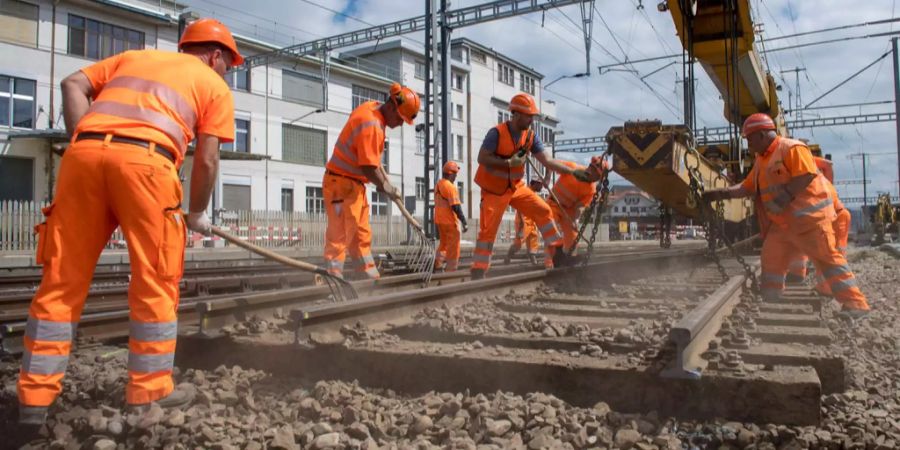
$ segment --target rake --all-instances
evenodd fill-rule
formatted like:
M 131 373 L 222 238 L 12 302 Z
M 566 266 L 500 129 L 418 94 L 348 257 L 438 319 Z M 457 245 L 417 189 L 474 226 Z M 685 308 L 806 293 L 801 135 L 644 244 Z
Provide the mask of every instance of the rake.
M 407 263 L 414 273 L 422 273 L 423 286 L 427 286 L 429 283 L 433 274 L 435 255 L 435 242 L 427 236 L 423 228 L 419 223 L 408 211 L 399 199 L 394 198 L 393 202 L 398 207 L 402 214 L 415 231 L 416 238 L 415 249 L 411 256 L 407 254 Z
M 548 187 L 547 189 L 553 199 L 559 206 L 559 208 L 564 218 L 573 228 L 577 229 L 578 225 L 575 219 L 570 216 L 562 205 L 563 205 L 559 200 L 551 188 Z M 540 176 L 540 172 L 535 164 L 530 157 L 526 157 L 526 160 L 534 173 Z M 589 243 L 580 233 L 578 237 L 586 243 Z M 577 242 L 574 244 L 577 245 Z
M 310 272 L 320 276 L 329 289 L 334 300 L 338 302 L 358 299 L 358 294 L 352 285 L 344 279 L 329 273 L 324 269 L 312 264 L 290 258 L 243 240 L 217 227 L 213 226 L 211 229 L 212 234 L 218 236 L 235 245 L 273 261 L 308 272 Z

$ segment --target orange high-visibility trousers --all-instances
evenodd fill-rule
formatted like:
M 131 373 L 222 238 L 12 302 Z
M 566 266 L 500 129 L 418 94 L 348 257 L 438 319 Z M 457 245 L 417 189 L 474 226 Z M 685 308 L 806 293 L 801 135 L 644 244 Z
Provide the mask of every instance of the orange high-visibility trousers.
M 153 150 L 127 144 L 85 140 L 70 145 L 62 159 L 55 202 L 45 210 L 46 222 L 38 227 L 39 241 L 36 260 L 44 265 L 42 281 L 29 309 L 18 389 L 19 403 L 30 406 L 49 406 L 60 393 L 76 326 L 81 314 L 98 257 L 116 226 L 120 226 L 127 243 L 132 275 L 128 292 L 130 327 L 126 400 L 130 404 L 145 404 L 166 396 L 173 391 L 172 371 L 177 334 L 177 308 L 179 297 L 179 283 L 183 268 L 186 231 L 181 209 L 182 189 L 174 164 Z
M 524 246 L 528 255 L 530 256 L 539 254 L 539 248 L 540 244 L 536 225 L 532 220 L 517 213 L 515 227 L 516 229 L 514 239 L 508 251 L 510 257 L 516 253 Z
M 848 210 L 842 209 L 837 215 L 832 224 L 835 236 L 837 249 L 840 253 L 846 257 L 849 238 L 849 232 L 851 224 L 851 215 Z M 827 295 L 833 295 L 830 287 L 822 273 L 817 273 L 817 283 L 816 290 Z
M 823 275 L 836 300 L 848 308 L 865 310 L 869 309 L 866 299 L 859 288 L 856 279 L 845 258 L 837 249 L 837 245 L 831 221 L 822 221 L 810 229 L 797 231 L 781 228 L 774 228 L 770 230 L 763 244 L 762 255 L 762 270 L 761 285 L 763 297 L 770 302 L 779 300 L 784 289 L 785 277 L 790 262 L 794 255 L 801 253 L 808 255 L 819 273 Z
M 788 274 L 798 277 L 802 279 L 806 278 L 807 274 L 807 269 L 809 258 L 805 255 L 795 255 L 792 259 L 789 264 L 788 270 Z
M 364 184 L 356 180 L 332 174 L 326 172 L 323 181 L 323 191 L 327 220 L 324 253 L 324 257 L 327 271 L 336 276 L 342 277 L 347 252 L 356 263 L 358 271 L 364 272 L 369 279 L 378 279 L 380 276 L 371 253 L 371 229 L 369 221 L 369 205 Z
M 458 269 L 460 253 L 460 242 L 461 236 L 458 226 L 455 222 L 451 224 L 436 224 L 439 234 L 439 245 L 437 249 L 435 260 L 435 268 L 443 268 L 446 260 L 446 271 L 454 271 Z
M 578 231 L 572 221 L 577 219 L 577 208 L 573 208 L 563 209 L 559 204 L 554 201 L 550 201 L 549 204 L 553 213 L 554 219 L 561 232 L 565 249 L 572 249 L 576 242 Z
M 517 188 L 509 189 L 502 195 L 498 195 L 482 190 L 482 194 L 480 210 L 480 226 L 473 258 L 472 269 L 479 269 L 487 271 L 489 267 L 496 235 L 506 209 L 510 205 L 525 216 L 532 219 L 535 223 L 543 238 L 546 252 L 550 261 L 557 248 L 562 247 L 562 241 L 552 219 L 552 212 L 546 202 L 535 192 L 523 184 Z

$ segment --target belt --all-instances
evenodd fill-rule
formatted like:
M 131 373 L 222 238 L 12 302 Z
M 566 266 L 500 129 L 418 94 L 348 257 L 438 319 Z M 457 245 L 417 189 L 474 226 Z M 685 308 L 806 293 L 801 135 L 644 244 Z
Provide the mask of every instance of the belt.
M 364 185 L 365 183 L 356 178 L 336 173 L 330 170 L 326 170 L 326 174 L 328 175 L 340 177 L 348 179 Z
M 145 140 L 122 136 L 113 135 L 109 142 L 125 143 L 150 149 L 151 144 L 155 145 L 154 151 L 163 156 L 173 163 L 176 163 L 176 159 L 173 153 L 163 146 Z M 105 141 L 108 135 L 103 133 L 79 133 L 75 140 L 75 141 L 88 140 L 96 140 Z

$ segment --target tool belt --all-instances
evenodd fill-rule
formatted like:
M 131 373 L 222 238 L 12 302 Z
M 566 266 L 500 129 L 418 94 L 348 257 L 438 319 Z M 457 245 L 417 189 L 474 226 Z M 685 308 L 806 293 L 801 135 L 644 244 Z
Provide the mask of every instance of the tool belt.
M 140 139 L 122 136 L 113 135 L 109 142 L 123 143 L 137 146 L 149 149 L 151 144 L 155 145 L 154 151 L 161 155 L 173 163 L 176 163 L 176 158 L 173 152 L 161 145 Z M 105 141 L 107 136 L 105 133 L 93 133 L 88 132 L 84 133 L 79 133 L 75 140 L 76 142 L 84 140 L 96 140 Z

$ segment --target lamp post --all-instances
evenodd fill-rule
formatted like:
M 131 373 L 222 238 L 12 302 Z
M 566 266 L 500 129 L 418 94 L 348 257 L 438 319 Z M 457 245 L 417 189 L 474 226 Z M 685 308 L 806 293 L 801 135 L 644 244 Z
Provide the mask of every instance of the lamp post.
M 317 109 L 315 110 L 310 112 L 303 115 L 292 120 L 288 123 L 289 125 L 294 123 L 307 117 L 313 114 L 317 114 L 325 111 L 322 109 Z
M 571 75 L 563 75 L 544 85 L 542 89 L 546 89 L 551 85 L 563 79 L 572 78 L 581 78 L 587 76 L 591 75 L 590 74 L 586 72 L 582 72 L 584 73 L 578 73 Z

